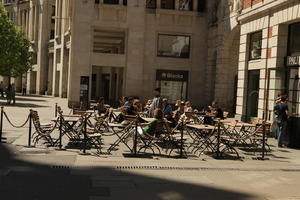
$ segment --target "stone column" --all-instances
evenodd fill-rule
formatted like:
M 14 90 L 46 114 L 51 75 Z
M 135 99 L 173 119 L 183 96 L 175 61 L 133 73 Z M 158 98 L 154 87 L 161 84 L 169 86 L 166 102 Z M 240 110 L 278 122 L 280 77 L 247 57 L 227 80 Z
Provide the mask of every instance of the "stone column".
M 157 0 L 156 3 L 156 8 L 159 9 L 161 8 L 161 0 Z
M 47 85 L 48 83 L 47 89 L 48 87 L 47 94 L 48 95 L 52 95 L 53 91 L 53 76 L 54 76 L 53 72 L 53 68 L 54 62 L 53 63 L 54 58 L 54 54 L 53 53 L 49 53 L 49 57 L 48 72 L 48 81 Z
M 39 21 L 39 26 L 36 28 L 39 30 L 38 35 L 38 41 L 37 45 L 38 45 L 37 64 L 37 86 L 36 90 L 38 94 L 44 94 L 44 93 L 46 89 L 47 82 L 48 64 L 48 45 L 50 37 L 50 19 L 49 21 L 51 14 L 51 5 L 49 5 L 46 1 L 42 1 L 40 0 L 40 2 L 39 2 L 43 12 L 39 13 L 38 17 Z
M 197 0 L 193 0 L 193 11 L 198 11 L 198 1 Z

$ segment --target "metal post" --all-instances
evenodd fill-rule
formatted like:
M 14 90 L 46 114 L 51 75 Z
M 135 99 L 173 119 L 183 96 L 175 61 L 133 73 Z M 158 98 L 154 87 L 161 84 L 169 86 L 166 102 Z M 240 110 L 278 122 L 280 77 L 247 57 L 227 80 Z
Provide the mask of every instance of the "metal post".
M 266 133 L 265 135 L 266 130 L 266 126 L 265 121 L 264 119 L 262 123 L 263 129 L 263 137 L 262 152 L 262 160 L 266 159 L 265 158 L 265 141 Z
M 220 156 L 220 133 L 221 135 L 220 130 L 220 119 L 218 119 L 218 126 L 217 141 L 217 151 L 216 149 L 217 158 L 221 157 Z
M 134 136 L 133 140 L 134 138 L 133 143 L 133 153 L 135 157 L 137 154 L 137 141 L 138 127 L 138 118 L 136 118 L 135 121 L 135 132 Z
M 180 149 L 180 158 L 183 158 L 183 133 L 184 135 L 183 131 L 183 127 L 184 123 L 182 119 L 180 131 L 181 131 L 181 141 L 179 142 L 181 142 L 180 146 L 181 144 Z
M 62 117 L 60 114 L 60 120 L 59 133 L 59 148 L 61 151 L 62 147 Z
M 29 121 L 29 127 L 28 142 L 28 147 L 31 147 L 31 141 L 32 127 L 32 111 L 30 108 Z
M 1 110 L 1 114 L 0 129 L 0 143 L 2 143 L 2 139 L 3 129 L 3 119 L 4 109 L 2 105 Z
M 55 105 L 55 117 L 57 117 L 57 102 Z
M 87 135 L 86 136 L 87 132 L 87 116 L 85 116 L 84 121 L 84 134 L 83 132 L 84 136 L 83 146 L 84 144 L 83 149 L 83 154 L 86 154 L 86 149 L 87 137 L 86 139 Z

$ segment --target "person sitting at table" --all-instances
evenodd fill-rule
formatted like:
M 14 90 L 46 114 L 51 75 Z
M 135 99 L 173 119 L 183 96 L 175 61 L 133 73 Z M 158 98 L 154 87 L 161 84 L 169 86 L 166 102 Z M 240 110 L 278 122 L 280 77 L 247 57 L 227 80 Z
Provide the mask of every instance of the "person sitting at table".
M 164 122 L 163 119 L 163 112 L 160 108 L 156 108 L 153 113 L 154 116 L 154 120 L 152 121 L 144 127 L 138 126 L 137 129 L 138 134 L 142 136 L 146 134 L 153 136 L 159 132 L 157 129 L 159 123 Z M 124 138 L 127 143 L 130 139 L 135 133 L 135 129 L 132 129 L 126 137 Z
M 173 111 L 172 110 L 172 106 L 168 103 L 168 99 L 166 98 L 165 97 L 162 101 L 162 110 L 165 118 L 169 119 L 172 118 Z
M 210 107 L 211 113 L 213 116 L 212 118 L 215 119 L 219 118 L 220 119 L 224 119 L 224 116 L 223 111 L 220 106 L 218 102 L 216 101 L 215 100 L 212 104 L 212 107 Z
M 137 113 L 133 104 L 134 103 L 134 99 L 133 97 L 129 97 L 127 102 L 124 104 L 124 108 L 123 110 L 125 115 L 136 115 Z
M 141 113 L 143 110 L 143 108 L 140 100 L 139 99 L 135 99 L 133 103 L 133 104 L 135 108 L 136 112 Z
M 186 101 L 185 104 L 185 112 L 192 112 L 193 110 L 193 108 L 191 106 L 191 102 L 190 101 Z
M 175 122 L 178 122 L 181 116 L 182 115 L 183 115 L 185 111 L 184 110 L 185 106 L 185 102 L 181 101 L 179 105 L 178 106 L 177 110 L 173 113 L 173 118 Z
M 104 101 L 104 97 L 100 97 L 98 101 L 96 107 L 96 111 L 97 109 L 98 115 L 102 116 L 100 115 L 102 114 L 106 114 L 107 110 L 107 108 L 105 106 Z
M 204 119 L 204 124 L 208 124 L 212 125 L 214 124 L 214 120 L 217 119 L 224 119 L 224 117 L 222 109 L 220 107 L 218 102 L 216 101 L 215 100 L 212 104 L 212 106 L 208 106 L 209 110 L 207 113 L 206 111 L 206 115 Z
M 143 128 L 143 134 L 144 132 L 150 135 L 155 135 L 153 134 L 157 133 L 157 127 L 158 123 L 163 122 L 164 115 L 163 111 L 159 108 L 156 108 L 154 111 L 154 120 L 150 122 L 150 124 Z

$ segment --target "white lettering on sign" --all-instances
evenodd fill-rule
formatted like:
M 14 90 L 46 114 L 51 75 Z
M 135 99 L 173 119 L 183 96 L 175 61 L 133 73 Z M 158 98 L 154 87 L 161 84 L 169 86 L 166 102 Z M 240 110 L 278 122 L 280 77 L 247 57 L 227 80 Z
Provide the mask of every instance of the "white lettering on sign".
M 288 56 L 287 59 L 287 66 L 293 66 L 300 65 L 300 56 Z

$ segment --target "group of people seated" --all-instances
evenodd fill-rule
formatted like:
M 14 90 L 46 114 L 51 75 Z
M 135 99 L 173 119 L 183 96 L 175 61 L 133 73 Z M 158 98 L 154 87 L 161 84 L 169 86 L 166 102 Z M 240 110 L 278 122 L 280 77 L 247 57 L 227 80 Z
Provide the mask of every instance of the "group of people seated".
M 156 122 L 161 119 L 165 119 L 169 122 L 171 127 L 175 127 L 180 121 L 189 119 L 195 114 L 200 114 L 204 115 L 204 123 L 209 124 L 214 124 L 214 119 L 218 118 L 222 119 L 224 118 L 222 109 L 217 101 L 214 101 L 211 106 L 201 112 L 197 111 L 192 108 L 192 102 L 188 101 L 177 100 L 174 106 L 170 104 L 167 98 L 162 98 L 160 94 L 161 92 L 160 88 L 155 88 L 153 92 L 154 94 L 154 98 L 150 100 L 149 99 L 143 108 L 142 104 L 140 99 L 132 97 L 124 97 L 120 100 L 120 104 L 119 109 L 121 113 L 116 120 L 121 123 L 125 120 L 125 116 L 143 116 L 149 118 L 154 118 L 153 121 L 152 126 L 155 126 Z M 104 103 L 104 98 L 100 98 L 97 104 L 96 109 L 99 115 L 108 115 L 109 109 Z M 138 117 L 141 123 L 145 122 L 142 117 Z M 154 127 L 150 127 L 146 130 L 150 130 Z

